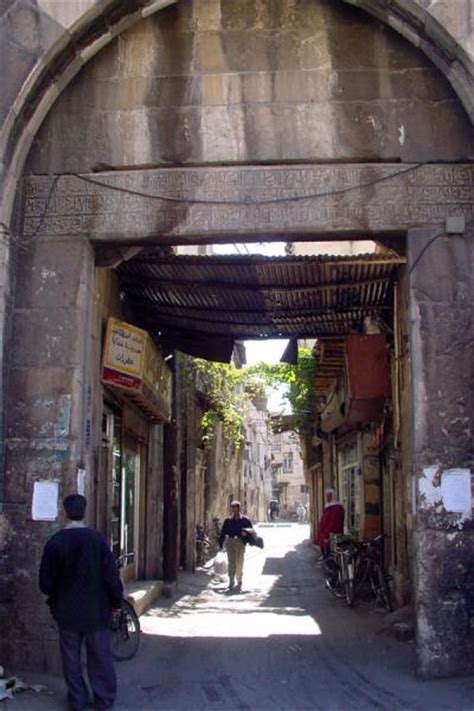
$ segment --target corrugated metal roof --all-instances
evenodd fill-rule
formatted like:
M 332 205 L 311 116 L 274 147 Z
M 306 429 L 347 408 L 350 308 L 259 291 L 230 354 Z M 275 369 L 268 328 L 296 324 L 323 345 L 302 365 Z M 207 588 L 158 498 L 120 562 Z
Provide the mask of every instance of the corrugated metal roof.
M 285 337 L 339 337 L 358 329 L 366 315 L 383 314 L 391 309 L 390 286 L 397 266 L 405 261 L 402 257 L 373 254 L 353 257 L 313 256 L 262 257 L 257 255 L 221 256 L 164 256 L 144 253 L 119 266 L 118 272 L 121 286 L 137 317 L 148 330 L 200 337 L 217 335 L 243 339 L 262 336 Z

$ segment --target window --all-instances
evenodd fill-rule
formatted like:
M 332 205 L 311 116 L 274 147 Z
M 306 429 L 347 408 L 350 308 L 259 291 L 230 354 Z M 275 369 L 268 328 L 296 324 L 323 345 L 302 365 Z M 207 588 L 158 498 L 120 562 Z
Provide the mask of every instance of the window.
M 293 471 L 293 451 L 292 453 L 291 451 L 284 454 L 283 465 L 283 472 L 286 473 L 292 473 Z
M 362 492 L 361 483 L 361 473 L 359 447 L 359 441 L 357 440 L 339 447 L 339 489 L 345 512 L 345 530 L 348 532 L 355 531 L 359 531 L 361 523 L 361 496 Z

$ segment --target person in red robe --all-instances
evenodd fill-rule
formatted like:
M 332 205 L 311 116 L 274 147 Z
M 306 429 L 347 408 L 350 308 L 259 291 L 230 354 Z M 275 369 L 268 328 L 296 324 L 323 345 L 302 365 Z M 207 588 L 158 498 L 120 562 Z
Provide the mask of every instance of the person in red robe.
M 326 504 L 320 519 L 318 529 L 316 540 L 316 544 L 320 546 L 323 557 L 327 556 L 329 548 L 329 538 L 331 533 L 343 533 L 344 529 L 344 509 L 341 503 L 336 500 L 336 494 L 334 489 L 329 488 L 325 490 L 325 498 Z

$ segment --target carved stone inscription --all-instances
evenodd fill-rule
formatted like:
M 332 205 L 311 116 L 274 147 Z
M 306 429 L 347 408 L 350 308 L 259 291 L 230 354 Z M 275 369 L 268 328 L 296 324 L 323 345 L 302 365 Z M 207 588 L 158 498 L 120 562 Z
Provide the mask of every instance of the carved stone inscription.
M 155 237 L 164 242 L 178 242 L 192 236 L 216 241 L 239 235 L 296 235 L 351 231 L 373 232 L 399 230 L 443 222 L 448 215 L 464 214 L 468 220 L 474 213 L 474 165 L 355 165 L 351 164 L 260 167 L 167 168 L 152 170 L 104 173 L 79 176 L 69 175 L 56 178 L 33 176 L 25 178 L 24 236 L 86 235 L 95 240 L 142 240 Z

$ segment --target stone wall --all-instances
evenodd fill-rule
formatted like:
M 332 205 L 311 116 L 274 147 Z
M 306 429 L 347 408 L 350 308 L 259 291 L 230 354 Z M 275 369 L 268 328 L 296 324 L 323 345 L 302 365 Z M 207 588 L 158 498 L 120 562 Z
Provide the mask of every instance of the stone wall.
M 107 7 L 114 3 L 95 0 L 43 0 L 32 2 L 28 0 L 6 0 L 0 20 L 0 64 L 11 68 L 2 86 L 0 101 L 0 124 L 2 123 L 28 77 L 39 62 L 46 66 L 53 53 L 53 46 L 66 43 L 71 37 L 77 25 L 95 12 L 99 16 L 106 17 Z M 352 5 L 359 5 L 369 12 L 376 12 L 389 23 L 393 22 L 396 9 L 405 10 L 406 14 L 417 19 L 421 28 L 429 35 L 439 27 L 443 28 L 454 47 L 466 53 L 471 59 L 474 55 L 474 25 L 471 0 L 419 0 L 391 3 L 376 2 L 369 0 L 348 0 Z M 140 5 L 146 9 L 149 4 L 151 11 L 166 3 L 128 2 L 129 10 L 133 14 Z M 214 0 L 205 0 L 209 6 L 216 4 Z M 405 31 L 408 35 L 410 28 L 407 22 Z M 403 32 L 401 24 L 398 29 Z
M 470 124 L 448 82 L 419 49 L 365 13 L 333 0 L 260 2 L 224 0 L 176 4 L 142 21 L 118 37 L 91 60 L 59 98 L 35 140 L 28 165 L 29 173 L 88 172 L 104 169 L 167 164 L 345 159 L 398 161 L 453 160 L 468 156 Z
M 471 228 L 464 234 L 445 235 L 437 230 L 414 231 L 408 235 L 408 267 L 410 283 L 411 356 L 413 392 L 413 455 L 417 481 L 412 502 L 415 524 L 416 582 L 419 670 L 423 677 L 448 676 L 457 673 L 472 673 L 474 666 L 474 632 L 472 625 L 474 606 L 474 544 L 473 507 L 458 513 L 453 511 L 446 497 L 446 477 L 452 477 L 453 471 L 463 471 L 472 484 L 473 462 L 472 439 L 474 403 L 472 344 L 472 308 L 474 292 L 474 235 Z
M 77 240 L 73 246 L 61 241 L 40 240 L 19 252 L 16 280 L 6 406 L 6 458 L 2 521 L 4 534 L 0 539 L 1 575 L 4 587 L 0 608 L 2 623 L 0 655 L 12 668 L 27 667 L 45 670 L 53 665 L 57 649 L 55 628 L 38 589 L 38 568 L 44 542 L 60 526 L 60 522 L 33 521 L 31 505 L 34 481 L 58 481 L 60 501 L 76 487 L 76 471 L 79 463 L 91 471 L 85 423 L 92 417 L 87 384 L 93 273 L 93 251 L 87 240 Z M 85 492 L 90 493 L 90 479 Z

